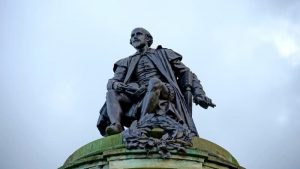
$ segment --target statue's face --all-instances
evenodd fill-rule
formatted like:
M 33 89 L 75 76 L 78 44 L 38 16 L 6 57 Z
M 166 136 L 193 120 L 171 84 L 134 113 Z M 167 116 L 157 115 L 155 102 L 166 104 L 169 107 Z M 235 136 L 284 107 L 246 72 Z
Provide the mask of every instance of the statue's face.
M 138 29 L 134 29 L 131 34 L 130 42 L 133 47 L 137 49 L 140 49 L 147 45 L 148 45 L 147 42 L 147 37 L 144 31 L 142 30 L 144 29 L 136 28 Z

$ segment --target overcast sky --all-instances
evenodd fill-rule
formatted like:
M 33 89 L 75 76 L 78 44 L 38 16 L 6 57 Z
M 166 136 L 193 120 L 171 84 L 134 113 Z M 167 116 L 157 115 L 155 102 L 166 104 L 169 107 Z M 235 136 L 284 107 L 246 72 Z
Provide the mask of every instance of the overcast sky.
M 0 168 L 19 169 L 53 169 L 61 166 L 69 155 L 82 146 L 101 137 L 96 127 L 98 112 L 105 100 L 107 78 L 113 77 L 112 66 L 114 62 L 135 52 L 129 44 L 130 31 L 136 27 L 143 27 L 150 31 L 154 38 L 153 48 L 160 44 L 183 55 L 183 62 L 197 74 L 202 83 L 207 94 L 218 106 L 214 109 L 205 110 L 194 106 L 193 117 L 201 137 L 218 144 L 232 153 L 241 165 L 249 169 L 269 169 L 300 168 L 299 156 L 300 152 L 300 91 L 300 0 L 270 0 L 228 1 L 214 0 L 210 1 L 190 0 L 181 1 L 171 0 L 142 1 L 132 0 L 125 1 L 75 0 L 0 0 L 0 141 Z

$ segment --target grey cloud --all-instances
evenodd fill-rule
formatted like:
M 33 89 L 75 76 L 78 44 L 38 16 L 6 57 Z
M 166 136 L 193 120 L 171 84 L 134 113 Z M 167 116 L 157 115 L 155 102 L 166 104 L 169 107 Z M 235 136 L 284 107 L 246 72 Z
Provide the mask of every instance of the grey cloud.
M 264 41 L 254 32 L 248 31 L 254 28 L 262 29 L 261 34 L 267 34 L 279 26 L 281 20 L 294 24 L 295 28 L 288 27 L 288 31 L 299 45 L 296 16 L 300 15 L 295 9 L 299 1 L 270 1 L 213 1 L 209 2 L 199 1 L 189 1 L 185 2 L 165 1 L 144 2 L 139 1 L 119 2 L 111 1 L 107 2 L 93 1 L 85 3 L 78 1 L 42 1 L 38 3 L 31 1 L 24 2 L 20 1 L 17 5 L 11 2 L 5 11 L 10 18 L 6 18 L 1 31 L 2 36 L 0 71 L 1 80 L 0 111 L 0 129 L 2 138 L 0 142 L 1 158 L 0 168 L 58 168 L 70 154 L 81 146 L 100 137 L 95 126 L 99 110 L 105 100 L 105 86 L 108 78 L 112 76 L 112 66 L 115 61 L 134 52 L 128 42 L 131 29 L 137 26 L 147 27 L 154 37 L 154 46 L 159 44 L 183 54 L 183 60 L 201 79 L 208 95 L 216 102 L 217 108 L 205 110 L 195 107 L 194 117 L 200 135 L 226 148 L 247 168 L 255 169 L 268 168 L 278 169 L 285 168 L 299 168 L 300 164 L 296 158 L 299 153 L 299 121 L 299 66 L 292 66 L 287 58 L 281 57 L 273 43 L 269 41 Z M 140 6 L 147 6 L 146 10 Z

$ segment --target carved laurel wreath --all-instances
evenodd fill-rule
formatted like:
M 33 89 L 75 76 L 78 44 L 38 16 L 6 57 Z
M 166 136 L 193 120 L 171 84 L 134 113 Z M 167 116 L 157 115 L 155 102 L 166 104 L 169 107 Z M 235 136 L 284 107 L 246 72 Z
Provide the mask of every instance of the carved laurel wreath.
M 123 133 L 123 140 L 127 149 L 144 149 L 148 152 L 155 150 L 160 154 L 162 158 L 166 159 L 171 157 L 171 152 L 175 152 L 184 153 L 186 152 L 186 148 L 192 147 L 192 137 L 193 135 L 186 124 L 182 124 L 168 116 L 155 114 L 151 113 L 146 115 L 138 121 L 137 120 L 132 123 L 129 129 L 125 130 Z M 156 129 L 160 130 L 160 132 L 155 132 Z

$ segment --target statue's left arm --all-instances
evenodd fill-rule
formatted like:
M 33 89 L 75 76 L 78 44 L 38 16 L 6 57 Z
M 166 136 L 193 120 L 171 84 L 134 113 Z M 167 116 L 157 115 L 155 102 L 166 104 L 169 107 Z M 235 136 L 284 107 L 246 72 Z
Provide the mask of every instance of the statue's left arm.
M 174 70 L 175 75 L 178 79 L 185 78 L 182 76 L 187 76 L 187 75 L 191 76 L 191 85 L 190 83 L 192 90 L 193 100 L 196 105 L 199 105 L 205 109 L 209 107 L 214 107 L 216 106 L 209 97 L 206 96 L 205 91 L 204 91 L 200 81 L 195 74 L 190 71 L 190 69 L 181 62 L 182 58 L 183 57 L 179 54 L 171 50 L 167 53 L 169 53 L 169 60 L 172 66 L 173 72 Z

